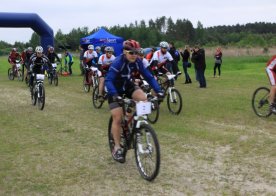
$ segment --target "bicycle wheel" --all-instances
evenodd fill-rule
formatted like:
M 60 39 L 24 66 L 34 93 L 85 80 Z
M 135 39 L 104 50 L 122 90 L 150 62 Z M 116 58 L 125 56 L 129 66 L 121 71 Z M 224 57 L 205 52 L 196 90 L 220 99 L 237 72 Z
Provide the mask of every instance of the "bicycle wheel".
M 35 85 L 34 87 L 31 87 L 33 88 L 29 91 L 31 91 L 31 95 L 32 105 L 36 105 L 37 99 L 37 93 Z
M 84 74 L 83 81 L 83 88 L 84 92 L 88 93 L 90 90 L 90 83 L 89 85 L 86 81 L 86 77 Z
M 182 98 L 180 93 L 177 89 L 171 88 L 173 89 L 168 89 L 167 101 L 167 105 L 169 110 L 172 114 L 177 115 L 181 112 L 182 106 Z
M 25 78 L 25 82 L 28 87 L 29 85 L 29 83 L 30 77 L 28 73 L 27 74 Z
M 17 74 L 18 81 L 23 81 L 23 74 L 21 70 L 19 70 L 18 69 Z
M 108 141 L 111 154 L 112 154 L 115 144 L 113 136 L 111 129 L 113 120 L 112 117 L 112 115 L 109 120 L 108 131 Z M 121 131 L 121 139 L 120 144 L 123 150 L 123 151 L 124 154 L 122 155 L 126 156 L 127 150 L 127 145 L 126 140 L 123 131 Z M 120 130 L 123 130 L 123 126 L 122 129 Z
M 252 101 L 252 106 L 253 110 L 257 116 L 262 117 L 267 117 L 271 115 L 272 113 L 269 107 L 269 96 L 270 90 L 266 87 L 259 87 L 261 88 L 257 88 L 253 94 Z
M 55 74 L 53 80 L 55 86 L 58 86 L 58 76 L 59 75 Z
M 147 115 L 147 118 L 149 122 L 153 124 L 156 123 L 159 117 L 159 106 L 158 101 L 155 101 L 151 103 L 151 113 Z
M 150 125 L 146 124 L 142 124 L 140 128 L 138 129 L 134 142 L 134 148 L 136 163 L 139 172 L 141 176 L 145 179 L 149 181 L 151 181 L 155 179 L 159 172 L 160 164 L 160 150 L 159 143 L 157 137 L 157 136 L 154 130 Z
M 41 83 L 38 87 L 38 94 L 37 98 L 38 108 L 41 110 L 43 110 L 45 103 L 45 90 L 43 85 Z
M 103 101 L 99 101 L 99 88 L 98 86 L 94 88 L 92 95 L 92 102 L 94 107 L 98 109 L 101 108 L 104 102 Z
M 52 85 L 53 79 L 53 75 L 50 73 L 49 72 L 48 78 L 48 82 L 51 86 Z
M 14 76 L 12 68 L 9 68 L 8 71 L 8 76 L 9 80 L 14 80 Z

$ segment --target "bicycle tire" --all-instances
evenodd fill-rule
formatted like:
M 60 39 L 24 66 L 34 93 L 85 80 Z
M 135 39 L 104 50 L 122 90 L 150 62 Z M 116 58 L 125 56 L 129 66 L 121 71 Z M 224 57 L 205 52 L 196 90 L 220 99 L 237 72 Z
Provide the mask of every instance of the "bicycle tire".
M 93 91 L 92 96 L 92 101 L 93 105 L 96 109 L 100 109 L 102 106 L 104 102 L 99 101 L 99 97 L 98 99 L 99 95 L 99 88 L 100 87 L 96 86 Z
M 160 107 L 159 106 L 158 101 L 155 101 L 151 103 L 151 113 L 147 115 L 147 118 L 150 123 L 153 124 L 157 122 L 159 118 Z
M 255 114 L 260 117 L 269 117 L 272 113 L 272 112 L 269 108 L 269 96 L 270 90 L 266 87 L 258 87 L 254 92 L 252 98 L 252 107 Z
M 115 145 L 115 144 L 112 133 L 111 126 L 112 128 L 112 121 L 113 123 L 112 115 L 109 120 L 108 129 L 108 142 L 111 154 L 111 156 Z M 122 130 L 121 137 L 121 142 L 120 144 L 123 150 L 123 156 L 126 156 L 127 150 L 128 149 L 127 146 L 126 140 L 123 132 Z M 123 126 L 122 129 L 123 131 Z
M 137 131 L 134 141 L 134 150 L 136 163 L 138 170 L 140 174 L 145 180 L 150 181 L 154 180 L 157 176 L 159 172 L 160 166 L 160 150 L 159 143 L 157 137 L 157 136 L 154 130 L 150 125 L 146 124 L 142 124 L 140 128 Z M 140 149 L 138 145 L 142 145 Z M 139 136 L 137 135 L 140 134 Z
M 9 80 L 14 80 L 14 74 L 12 68 L 9 68 L 8 71 L 8 76 Z
M 55 86 L 58 86 L 58 77 L 55 73 L 53 80 Z
M 172 114 L 177 115 L 181 112 L 182 108 L 182 97 L 180 93 L 177 89 L 173 88 L 172 90 L 171 88 L 171 92 L 168 92 L 167 97 L 167 105 L 169 110 Z M 179 104 L 177 107 L 178 102 Z M 171 97 L 172 96 L 174 97 Z
M 88 93 L 90 90 L 90 84 L 86 84 L 86 77 L 84 74 L 83 81 L 83 88 L 84 92 Z
M 38 86 L 39 96 L 37 96 L 38 109 L 39 108 L 41 110 L 43 110 L 45 105 L 45 89 L 43 85 L 44 84 L 39 84 Z
M 53 82 L 53 77 L 51 73 L 49 73 L 48 78 L 48 82 L 51 86 Z
M 30 86 L 31 90 L 31 95 L 32 105 L 36 105 L 37 99 L 37 93 L 35 85 L 34 87 L 31 88 Z
M 21 70 L 17 70 L 17 75 L 18 81 L 23 81 L 23 75 Z

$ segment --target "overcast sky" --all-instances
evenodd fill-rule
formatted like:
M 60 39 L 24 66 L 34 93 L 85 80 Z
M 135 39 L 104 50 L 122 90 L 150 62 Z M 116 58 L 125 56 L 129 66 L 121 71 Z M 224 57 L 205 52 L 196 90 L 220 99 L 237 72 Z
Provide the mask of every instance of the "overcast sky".
M 137 21 L 145 20 L 147 25 L 148 20 L 163 16 L 170 17 L 175 21 L 178 19 L 189 19 L 196 28 L 198 20 L 206 27 L 221 25 L 230 25 L 251 23 L 258 22 L 275 22 L 276 0 L 188 0 L 139 0 L 135 1 L 127 0 L 73 0 L 1 0 L 0 12 L 36 13 L 54 30 L 54 35 L 60 28 L 63 33 L 68 33 L 74 28 L 83 27 L 87 27 L 91 30 L 96 27 L 105 26 L 110 27 L 116 25 L 128 25 Z M 0 28 L 0 39 L 12 44 L 16 41 L 26 42 L 30 40 L 33 30 L 28 28 Z

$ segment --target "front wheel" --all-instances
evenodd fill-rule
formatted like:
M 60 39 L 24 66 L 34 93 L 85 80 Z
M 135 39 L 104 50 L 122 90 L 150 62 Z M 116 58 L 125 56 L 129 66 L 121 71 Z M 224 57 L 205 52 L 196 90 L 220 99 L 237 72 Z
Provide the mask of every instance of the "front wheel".
M 92 102 L 94 107 L 98 109 L 102 107 L 103 103 L 103 101 L 100 101 L 99 98 L 99 88 L 100 87 L 96 86 L 93 91 L 92 96 Z
M 58 76 L 59 75 L 55 74 L 53 80 L 55 86 L 58 86 Z
M 169 110 L 172 114 L 177 115 L 181 112 L 182 108 L 182 98 L 180 93 L 177 89 L 173 88 L 172 89 L 168 89 L 167 101 L 167 105 Z
M 86 77 L 84 74 L 83 81 L 83 88 L 84 92 L 88 93 L 90 90 L 90 84 L 86 82 Z
M 36 105 L 37 99 L 37 93 L 35 85 L 34 87 L 30 87 L 31 95 L 32 105 Z
M 41 111 L 42 110 L 44 109 L 45 101 L 45 90 L 43 85 L 41 83 L 38 87 L 38 91 L 37 98 L 38 107 Z
M 272 113 L 272 112 L 269 107 L 269 98 L 270 90 L 266 87 L 259 87 L 261 88 L 257 88 L 253 94 L 252 101 L 252 106 L 253 110 L 257 116 L 262 117 L 269 117 Z
M 151 113 L 147 115 L 147 118 L 149 122 L 153 124 L 156 123 L 159 117 L 159 106 L 158 101 L 154 101 L 152 102 L 151 103 Z
M 8 71 L 8 76 L 9 80 L 14 80 L 14 74 L 12 68 L 9 68 Z
M 18 81 L 23 81 L 23 74 L 21 70 L 17 70 L 17 75 Z
M 145 179 L 149 181 L 151 181 L 155 179 L 159 172 L 160 166 L 160 150 L 159 143 L 157 137 L 157 136 L 154 130 L 150 125 L 146 124 L 142 124 L 140 128 L 137 131 L 136 136 L 134 142 L 134 148 L 136 163 L 139 172 L 141 176 Z

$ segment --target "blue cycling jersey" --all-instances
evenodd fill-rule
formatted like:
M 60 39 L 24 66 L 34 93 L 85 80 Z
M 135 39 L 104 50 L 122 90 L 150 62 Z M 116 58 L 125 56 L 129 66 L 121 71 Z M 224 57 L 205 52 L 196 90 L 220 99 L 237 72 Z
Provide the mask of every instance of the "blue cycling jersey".
M 150 85 L 151 85 L 155 92 L 159 93 L 161 90 L 160 86 L 149 71 L 149 70 L 145 69 L 142 61 L 138 57 L 135 62 L 131 63 L 125 58 L 124 53 L 116 58 L 110 66 L 109 70 L 105 79 L 105 85 L 107 89 L 108 93 L 108 95 L 112 96 L 120 94 L 126 91 L 127 84 L 132 81 L 132 73 L 139 71 L 140 73 Z

